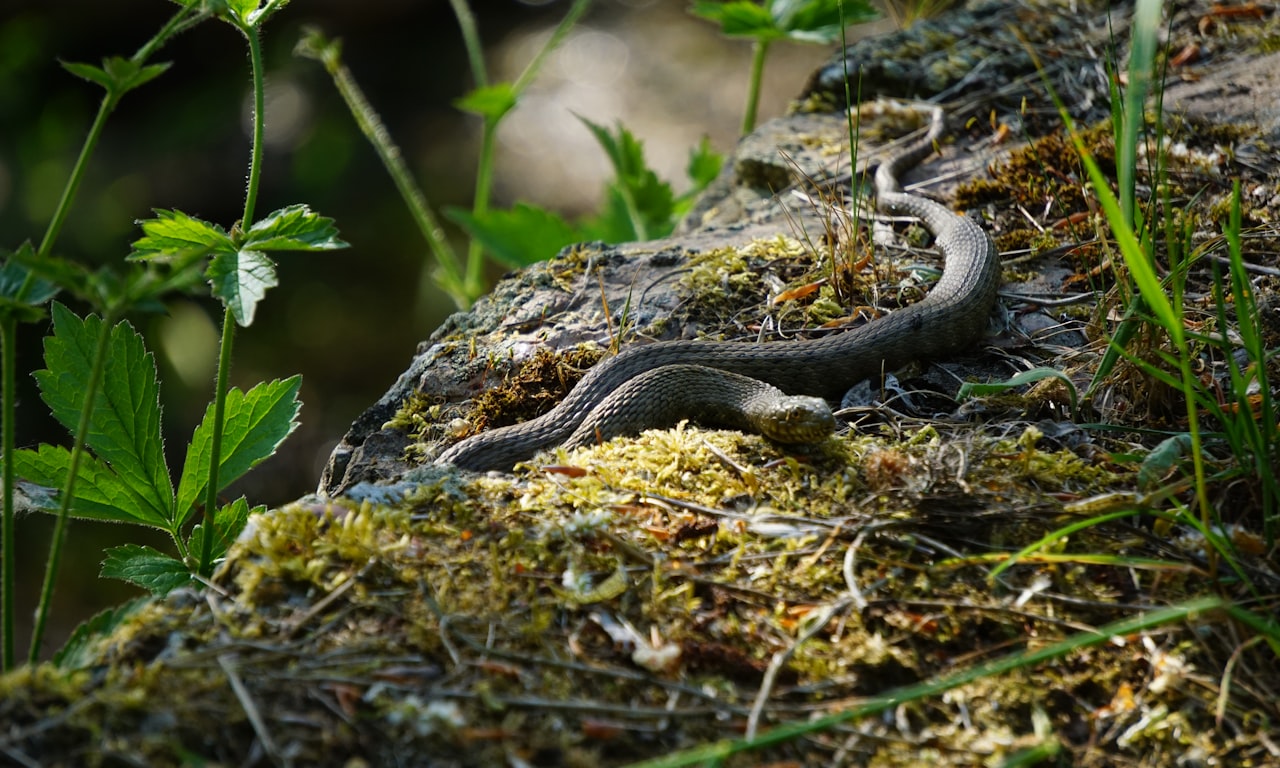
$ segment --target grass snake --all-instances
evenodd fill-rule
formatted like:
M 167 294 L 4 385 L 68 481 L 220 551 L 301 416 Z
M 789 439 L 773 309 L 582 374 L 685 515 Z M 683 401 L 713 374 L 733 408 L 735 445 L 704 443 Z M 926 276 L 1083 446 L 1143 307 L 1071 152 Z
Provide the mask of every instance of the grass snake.
M 837 400 L 853 384 L 910 362 L 946 355 L 971 345 L 982 335 L 997 294 L 1000 272 L 995 245 L 980 225 L 934 201 L 904 192 L 898 177 L 932 153 L 946 126 L 942 108 L 932 105 L 929 131 L 882 162 L 875 175 L 876 209 L 883 214 L 920 218 L 944 256 L 943 274 L 924 299 L 859 327 L 818 339 L 756 343 L 695 340 L 677 340 L 632 347 L 594 366 L 554 409 L 529 421 L 485 432 L 454 444 L 435 461 L 473 470 L 507 469 L 544 448 L 559 444 L 574 446 L 654 427 L 669 426 L 684 418 L 730 427 L 752 429 L 786 442 L 812 441 L 835 426 L 824 400 Z

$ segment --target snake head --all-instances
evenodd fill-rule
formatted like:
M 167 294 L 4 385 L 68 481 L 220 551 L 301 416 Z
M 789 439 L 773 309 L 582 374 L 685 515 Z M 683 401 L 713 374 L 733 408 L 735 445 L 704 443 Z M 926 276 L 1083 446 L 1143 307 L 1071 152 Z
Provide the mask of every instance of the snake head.
M 821 398 L 809 396 L 781 396 L 771 402 L 766 412 L 757 415 L 756 424 L 762 434 L 776 442 L 792 444 L 817 442 L 828 436 L 835 430 L 836 420 L 826 401 Z

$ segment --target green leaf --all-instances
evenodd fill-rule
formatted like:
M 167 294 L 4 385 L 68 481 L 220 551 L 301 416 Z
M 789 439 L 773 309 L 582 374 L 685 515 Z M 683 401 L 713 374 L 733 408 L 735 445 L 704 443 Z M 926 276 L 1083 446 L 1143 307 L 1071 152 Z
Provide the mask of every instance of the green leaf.
M 114 82 L 111 76 L 102 68 L 90 64 L 74 62 L 64 62 L 59 62 L 65 70 L 78 77 L 101 86 L 109 91 L 113 88 Z
M 447 216 L 462 227 L 485 247 L 496 260 L 511 268 L 519 268 L 551 257 L 564 247 L 583 239 L 579 231 L 559 216 L 544 209 L 518 202 L 512 210 L 491 210 L 478 217 L 462 209 L 450 208 L 444 210 Z
M 689 9 L 692 14 L 721 26 L 721 31 L 725 36 L 749 37 L 766 42 L 786 38 L 799 42 L 830 44 L 840 39 L 841 22 L 846 25 L 877 19 L 878 13 L 866 0 L 766 0 L 763 5 L 743 0 L 719 3 L 700 0 Z
M 60 289 L 58 284 L 41 278 L 40 273 L 29 266 L 39 261 L 31 244 L 27 242 L 20 246 L 17 251 L 0 250 L 0 259 L 4 259 L 0 269 L 0 316 L 14 316 L 20 322 L 35 322 L 43 318 L 45 312 L 43 305 L 52 299 Z
M 33 373 L 46 405 L 62 425 L 75 434 L 88 385 L 99 335 L 109 332 L 105 367 L 93 404 L 86 443 L 100 459 L 107 463 L 142 506 L 131 514 L 136 518 L 169 520 L 174 493 L 165 462 L 160 427 L 161 413 L 154 356 L 146 350 L 142 337 L 124 320 L 108 331 L 100 318 L 92 315 L 82 320 L 60 303 L 53 303 L 54 333 L 45 339 L 45 369 Z
M 787 38 L 799 42 L 808 42 L 827 45 L 839 41 L 842 23 L 846 25 L 872 20 L 878 17 L 878 11 L 864 0 L 773 0 L 769 4 L 771 13 L 777 26 L 786 32 Z
M 179 560 L 149 547 L 133 544 L 127 544 L 106 550 L 107 557 L 102 563 L 100 575 L 105 578 L 119 579 L 146 589 L 156 596 L 163 596 L 174 589 L 190 583 L 193 578 L 188 568 Z
M 579 116 L 609 157 L 615 172 L 615 178 L 606 192 L 616 192 L 618 199 L 630 220 L 633 237 L 622 238 L 628 240 L 646 240 L 667 235 L 674 227 L 675 196 L 669 185 L 662 181 L 646 164 L 642 144 L 620 123 L 616 125 L 616 133 Z
M 169 68 L 170 63 L 162 63 L 143 66 L 132 60 L 117 56 L 104 59 L 102 67 L 97 67 L 89 64 L 70 62 L 61 62 L 64 69 L 76 76 L 100 85 L 114 97 L 118 98 L 128 91 L 143 85 L 161 74 Z
M 193 254 L 200 256 L 210 253 L 236 253 L 237 247 L 226 232 L 220 226 L 195 218 L 176 210 L 155 209 L 156 218 L 136 221 L 143 229 L 144 237 L 133 243 L 134 252 L 130 258 L 137 259 L 190 259 Z
M 346 248 L 348 244 L 337 237 L 338 232 L 332 219 L 313 213 L 307 205 L 296 204 L 275 211 L 256 223 L 246 232 L 242 248 L 263 251 L 293 250 L 298 251 L 322 251 Z
M 52 659 L 53 664 L 63 669 L 71 670 L 83 668 L 99 662 L 97 641 L 103 640 L 141 607 L 149 603 L 147 598 L 139 597 L 118 606 L 104 610 L 77 626 L 61 649 L 55 653 Z
M 502 82 L 492 84 L 474 89 L 453 102 L 454 106 L 461 110 L 475 114 L 495 122 L 516 106 L 518 97 L 512 83 Z
M 1018 373 L 1004 382 L 981 383 L 969 382 L 962 384 L 957 393 L 957 400 L 964 400 L 973 397 L 1000 393 L 1009 389 L 1033 383 L 1048 378 L 1057 378 L 1065 384 L 1070 398 L 1072 413 L 1076 413 L 1078 406 L 1078 395 L 1073 381 L 1064 373 L 1055 369 L 1045 367 L 1041 367 Z
M 580 222 L 583 240 L 599 240 L 608 243 L 618 243 L 639 240 L 628 201 L 624 199 L 622 192 L 614 185 L 609 185 L 605 191 L 605 200 L 599 213 L 595 216 Z
M 728 36 L 745 36 L 763 39 L 774 39 L 782 37 L 782 31 L 778 29 L 770 12 L 764 7 L 748 0 L 737 0 L 733 2 L 709 2 L 705 0 L 699 0 L 690 7 L 690 13 L 711 22 L 720 24 L 722 33 Z
M 723 166 L 724 156 L 714 150 L 711 146 L 709 137 L 704 135 L 698 146 L 690 151 L 689 160 L 686 172 L 693 185 L 693 189 L 690 196 L 696 195 L 712 183 L 718 176 Z
M 73 502 L 69 511 L 74 517 L 102 521 L 135 523 L 170 531 L 175 528 L 166 517 L 156 512 L 148 501 L 126 484 L 112 469 L 92 455 L 87 453 L 80 458 Z M 47 489 L 52 493 L 37 496 L 25 494 L 37 510 L 53 514 L 58 514 L 60 491 L 52 490 L 64 487 L 70 464 L 70 450 L 59 446 L 42 445 L 36 450 L 17 450 L 14 454 L 16 476 Z
M 243 530 L 250 514 L 265 512 L 266 505 L 260 505 L 251 509 L 243 496 L 235 501 L 220 508 L 215 514 L 214 525 L 216 533 L 211 550 L 211 557 L 215 561 L 222 557 Z M 186 548 L 190 552 L 202 552 L 205 527 L 202 523 L 194 526 Z
M 1139 489 L 1149 491 L 1157 488 L 1166 476 L 1183 460 L 1188 456 L 1193 447 L 1190 434 L 1179 434 L 1167 438 L 1155 447 L 1151 451 L 1142 462 L 1137 473 L 1137 484 Z
M 278 284 L 275 264 L 266 254 L 255 250 L 243 250 L 233 253 L 218 253 L 211 260 L 205 274 L 212 288 L 212 294 L 231 310 L 239 325 L 246 327 L 252 323 L 256 310 L 256 306 L 263 298 L 266 291 Z
M 296 397 L 302 377 L 294 376 L 287 379 L 258 384 L 245 394 L 235 387 L 227 392 L 224 430 L 222 447 L 223 453 L 219 471 L 219 491 L 275 452 L 276 448 L 297 426 L 296 416 L 301 405 Z M 195 503 L 204 494 L 212 446 L 213 406 L 211 402 L 202 421 L 195 431 L 188 449 L 179 486 L 176 509 L 180 520 L 185 521 L 194 510 Z

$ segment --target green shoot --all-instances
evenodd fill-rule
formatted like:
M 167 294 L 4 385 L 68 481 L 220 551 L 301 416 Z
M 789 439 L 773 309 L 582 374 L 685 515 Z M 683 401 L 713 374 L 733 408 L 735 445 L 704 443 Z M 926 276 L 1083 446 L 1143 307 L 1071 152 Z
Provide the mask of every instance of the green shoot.
M 606 206 L 602 212 L 574 225 L 557 214 L 535 206 L 519 203 L 509 210 L 490 210 L 481 215 L 454 208 L 445 209 L 446 215 L 486 248 L 496 260 L 511 268 L 518 268 L 544 260 L 566 246 L 582 241 L 599 240 L 612 243 L 653 239 L 669 235 L 682 216 L 690 210 L 696 197 L 718 174 L 724 158 L 712 150 L 706 140 L 690 152 L 687 173 L 692 185 L 689 191 L 679 196 L 649 168 L 644 157 L 643 144 L 619 124 L 614 132 L 580 117 L 606 152 L 614 169 L 614 179 L 607 184 L 605 191 Z
M 742 136 L 750 133 L 756 125 L 760 91 L 762 86 L 764 65 L 770 45 L 779 40 L 830 45 L 840 40 L 845 25 L 874 20 L 880 14 L 865 0 L 765 0 L 760 4 L 746 0 L 731 0 L 727 2 L 714 2 L 710 0 L 698 0 L 690 7 L 690 14 L 719 25 L 725 36 L 751 38 L 753 51 L 747 99 L 741 130 Z

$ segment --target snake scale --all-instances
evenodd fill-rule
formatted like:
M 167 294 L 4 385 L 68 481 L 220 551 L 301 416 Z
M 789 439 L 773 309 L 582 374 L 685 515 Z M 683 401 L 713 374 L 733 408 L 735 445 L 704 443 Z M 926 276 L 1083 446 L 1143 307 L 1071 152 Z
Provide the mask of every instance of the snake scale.
M 944 273 L 923 300 L 868 323 L 828 337 L 795 341 L 755 343 L 694 340 L 665 341 L 629 348 L 593 367 L 562 401 L 549 412 L 526 422 L 485 432 L 457 443 L 438 457 L 435 462 L 473 470 L 508 469 L 543 448 L 563 443 L 580 444 L 640 428 L 672 425 L 679 419 L 708 413 L 714 423 L 744 427 L 747 419 L 733 402 L 744 384 L 737 378 L 719 388 L 715 381 L 721 371 L 751 380 L 748 397 L 775 399 L 785 394 L 836 401 L 853 384 L 909 362 L 946 355 L 971 345 L 983 334 L 998 291 L 999 260 L 992 239 L 974 221 L 928 199 L 904 192 L 898 177 L 932 153 L 946 126 L 942 108 L 930 105 L 931 123 L 928 132 L 881 163 L 875 176 L 876 208 L 883 214 L 919 218 L 944 254 Z M 596 426 L 598 418 L 622 412 L 625 428 L 614 431 Z M 696 392 L 710 398 L 710 404 L 695 400 L 692 407 L 686 395 Z M 669 366 L 680 366 L 660 374 L 656 371 Z M 716 419 L 723 410 L 729 417 Z

